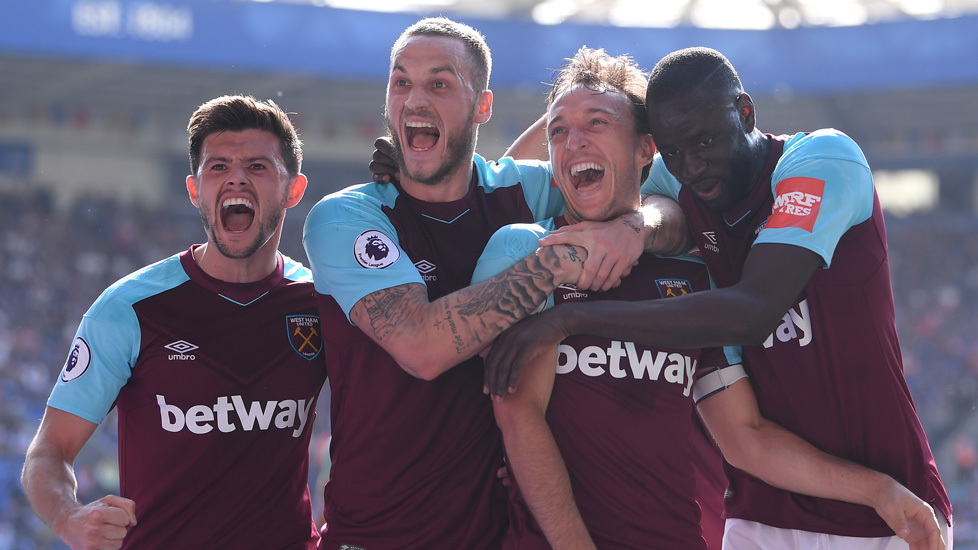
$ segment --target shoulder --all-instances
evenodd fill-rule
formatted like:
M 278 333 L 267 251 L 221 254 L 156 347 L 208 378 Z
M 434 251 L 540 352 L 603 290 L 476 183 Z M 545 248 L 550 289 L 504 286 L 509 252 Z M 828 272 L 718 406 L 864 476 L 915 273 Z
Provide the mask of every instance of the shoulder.
M 838 130 L 828 128 L 806 133 L 799 133 L 789 138 L 785 144 L 784 152 L 779 163 L 820 160 L 846 160 L 858 163 L 868 168 L 868 163 L 861 149 L 849 136 Z
M 525 223 L 511 224 L 503 227 L 496 231 L 492 239 L 517 242 L 522 242 L 528 239 L 538 240 L 548 233 L 548 231 L 555 229 L 553 219 L 549 219 L 538 223 Z
M 306 229 L 321 224 L 331 222 L 340 222 L 359 217 L 372 211 L 379 213 L 384 206 L 392 206 L 399 195 L 396 185 L 371 182 L 364 184 L 355 185 L 327 195 L 322 198 L 311 208 L 306 221 Z
M 283 277 L 291 281 L 311 283 L 313 279 L 311 270 L 306 267 L 302 263 L 282 254 L 283 264 Z
M 659 153 L 656 153 L 653 160 L 653 164 L 648 177 L 642 187 L 642 194 L 647 195 L 663 195 L 678 200 L 679 193 L 682 187 L 678 180 L 669 172 Z
M 183 268 L 180 258 L 181 254 L 176 254 L 165 259 L 145 267 L 130 274 L 115 282 L 102 293 L 90 309 L 88 315 L 93 316 L 112 317 L 120 314 L 122 310 L 131 310 L 132 305 L 144 299 L 167 291 L 189 280 L 189 276 Z
M 503 271 L 539 248 L 538 240 L 554 227 L 553 219 L 541 223 L 525 224 L 513 224 L 504 226 L 496 231 L 486 245 L 476 265 L 472 279 L 473 283 L 481 282 Z
M 549 162 L 537 160 L 516 160 L 507 156 L 495 161 L 488 161 L 476 153 L 474 157 L 474 166 L 479 178 L 479 183 L 488 191 L 523 184 L 538 182 L 544 182 L 549 185 L 552 175 Z

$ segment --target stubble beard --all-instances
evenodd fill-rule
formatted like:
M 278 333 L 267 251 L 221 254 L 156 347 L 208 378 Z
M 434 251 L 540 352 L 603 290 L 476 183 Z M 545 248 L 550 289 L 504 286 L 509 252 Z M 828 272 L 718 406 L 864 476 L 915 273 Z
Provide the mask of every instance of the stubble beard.
M 232 249 L 218 237 L 217 228 L 220 220 L 215 221 L 205 209 L 199 208 L 200 215 L 206 232 L 209 238 L 209 243 L 213 244 L 222 255 L 231 259 L 242 260 L 250 258 L 265 246 L 281 223 L 284 213 L 283 208 L 275 208 L 271 216 L 263 220 L 256 219 L 254 223 L 259 223 L 258 232 L 253 241 L 242 250 Z
M 428 186 L 434 186 L 440 183 L 460 167 L 472 161 L 476 140 L 476 131 L 473 126 L 474 120 L 474 112 L 470 114 L 461 131 L 453 136 L 440 136 L 439 140 L 448 139 L 445 158 L 439 167 L 429 175 L 414 173 L 407 168 L 402 153 L 402 143 L 394 129 L 389 117 L 385 112 L 385 120 L 393 145 L 393 155 L 399 169 L 402 178 Z

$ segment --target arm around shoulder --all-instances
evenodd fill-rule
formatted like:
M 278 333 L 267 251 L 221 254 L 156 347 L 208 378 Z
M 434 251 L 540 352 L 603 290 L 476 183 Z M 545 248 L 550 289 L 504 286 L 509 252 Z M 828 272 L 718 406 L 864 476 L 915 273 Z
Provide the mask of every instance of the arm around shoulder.
M 707 427 L 717 442 L 726 460 L 732 465 L 772 485 L 792 492 L 828 499 L 838 500 L 872 507 L 897 535 L 911 544 L 911 548 L 934 550 L 944 548 L 939 527 L 932 508 L 888 475 L 820 451 L 805 440 L 761 415 L 749 379 L 743 378 L 726 389 L 701 401 L 697 408 Z

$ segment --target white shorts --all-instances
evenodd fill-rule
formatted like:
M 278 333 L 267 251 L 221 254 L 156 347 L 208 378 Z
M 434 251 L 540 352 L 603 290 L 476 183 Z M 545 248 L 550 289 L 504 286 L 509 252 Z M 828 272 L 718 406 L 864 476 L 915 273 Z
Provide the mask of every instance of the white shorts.
M 726 520 L 722 545 L 722 550 L 907 550 L 909 545 L 897 536 L 873 538 L 839 536 L 798 530 L 776 528 L 756 522 L 732 518 Z M 947 550 L 953 550 L 953 528 L 949 526 L 943 514 L 937 511 L 937 518 Z

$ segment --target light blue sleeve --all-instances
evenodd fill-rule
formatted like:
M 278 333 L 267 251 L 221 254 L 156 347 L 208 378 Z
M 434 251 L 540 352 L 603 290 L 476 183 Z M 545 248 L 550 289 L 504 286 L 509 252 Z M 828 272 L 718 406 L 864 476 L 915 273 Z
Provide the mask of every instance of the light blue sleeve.
M 515 224 L 503 227 L 496 231 L 487 244 L 477 264 L 473 274 L 472 285 L 491 278 L 507 269 L 538 249 L 539 245 L 538 240 L 553 229 L 553 220 L 548 220 L 540 224 Z M 550 295 L 541 310 L 553 306 L 553 296 Z
M 353 306 L 365 296 L 373 292 L 407 283 L 425 284 L 419 272 L 410 259 L 401 251 L 397 232 L 383 210 L 384 206 L 393 206 L 397 191 L 391 184 L 381 188 L 376 184 L 367 184 L 349 188 L 326 196 L 312 208 L 305 222 L 303 234 L 303 243 L 309 262 L 317 292 L 332 295 L 348 316 Z
M 772 213 L 755 242 L 789 244 L 806 248 L 822 257 L 824 268 L 829 266 L 837 244 L 846 230 L 872 217 L 875 192 L 872 174 L 864 155 L 853 140 L 837 130 L 825 129 L 807 134 L 797 134 L 785 144 L 785 150 L 774 171 L 771 182 L 775 201 Z M 790 218 L 797 219 L 797 225 L 792 225 Z M 806 214 L 810 209 L 818 211 Z
M 649 176 L 643 184 L 641 191 L 643 195 L 664 195 L 678 201 L 679 193 L 681 186 L 680 182 L 668 171 L 658 152 L 654 157 L 652 166 Z
M 179 256 L 175 255 L 138 271 L 120 280 L 104 291 L 84 316 L 80 324 L 68 356 L 47 404 L 95 423 L 100 423 L 112 407 L 121 389 L 127 382 L 137 361 L 141 342 L 139 321 L 133 308 L 136 302 L 174 287 L 189 279 L 180 262 Z
M 535 221 L 542 221 L 562 214 L 564 209 L 564 200 L 553 180 L 552 168 L 549 162 L 534 160 L 516 160 L 506 157 L 493 162 L 485 161 L 480 155 L 475 155 L 475 167 L 487 192 L 516 185 L 521 185 L 526 203 Z

